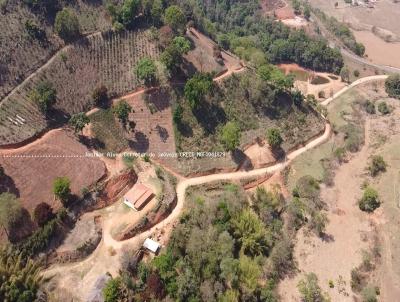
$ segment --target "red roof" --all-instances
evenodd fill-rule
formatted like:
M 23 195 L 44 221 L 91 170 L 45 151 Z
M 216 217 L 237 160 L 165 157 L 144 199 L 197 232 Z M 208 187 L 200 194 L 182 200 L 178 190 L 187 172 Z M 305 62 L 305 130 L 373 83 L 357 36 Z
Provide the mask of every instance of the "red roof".
M 125 195 L 124 198 L 128 201 L 137 209 L 139 209 L 145 205 L 153 196 L 153 192 L 147 187 L 145 185 L 136 183 Z

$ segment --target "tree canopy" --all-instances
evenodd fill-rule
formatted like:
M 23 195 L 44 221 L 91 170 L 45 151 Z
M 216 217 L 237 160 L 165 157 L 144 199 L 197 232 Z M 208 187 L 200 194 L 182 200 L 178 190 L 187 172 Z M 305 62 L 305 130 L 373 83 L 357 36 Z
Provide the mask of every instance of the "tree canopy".
M 26 218 L 26 211 L 21 205 L 20 200 L 16 198 L 16 196 L 10 193 L 2 193 L 0 196 L 0 223 L 7 233 L 8 239 L 13 242 L 16 237 L 14 233 L 18 232 L 18 229 L 24 225 L 24 221 Z
M 68 177 L 58 177 L 54 180 L 53 187 L 53 192 L 56 197 L 65 205 L 68 203 L 69 199 L 71 193 L 70 184 L 71 183 Z
M 170 26 L 174 30 L 179 32 L 183 32 L 184 29 L 186 24 L 186 18 L 181 8 L 175 5 L 173 5 L 168 7 L 165 11 L 165 23 Z
M 385 82 L 385 89 L 389 96 L 395 98 L 400 99 L 400 74 L 393 74 L 388 77 Z
M 38 106 L 42 112 L 47 113 L 51 106 L 55 104 L 56 100 L 56 91 L 54 87 L 53 88 L 53 84 L 47 81 L 43 81 L 39 83 L 38 83 L 35 89 L 32 90 L 29 95 L 30 100 L 31 100 L 38 105 Z
M 368 186 L 368 187 L 364 189 L 363 195 L 361 199 L 359 201 L 359 206 L 362 211 L 368 212 L 372 212 L 376 209 L 379 208 L 380 204 L 379 196 L 377 191 L 371 187 Z
M 132 107 L 124 100 L 120 101 L 113 107 L 113 112 L 124 126 L 127 122 L 128 121 L 129 113 L 132 112 Z
M 75 134 L 76 133 L 81 132 L 84 128 L 86 125 L 90 123 L 90 120 L 88 116 L 83 112 L 75 114 L 70 118 L 69 122 L 72 127 L 74 127 Z
M 136 73 L 139 79 L 143 80 L 147 84 L 148 84 L 155 80 L 156 76 L 156 67 L 155 62 L 151 59 L 147 57 L 145 57 L 140 60 L 137 65 L 136 69 Z
M 241 133 L 240 129 L 236 123 L 234 122 L 229 122 L 224 125 L 224 126 L 221 131 L 220 138 L 222 144 L 226 149 L 227 150 L 232 151 L 236 149 L 239 146 L 240 142 Z
M 73 40 L 80 36 L 80 27 L 78 19 L 74 12 L 67 8 L 63 8 L 62 10 L 57 13 L 55 20 L 54 29 L 55 27 L 55 32 L 64 40 L 68 42 Z
M 280 130 L 277 128 L 271 128 L 267 130 L 267 135 L 266 133 L 268 143 L 272 149 L 275 149 L 280 147 L 283 141 L 282 136 L 281 138 Z
M 185 85 L 184 92 L 185 97 L 188 101 L 192 110 L 198 108 L 202 99 L 203 99 L 204 95 L 210 92 L 213 86 L 213 80 L 211 74 L 201 73 L 197 73 L 192 78 L 187 81 Z

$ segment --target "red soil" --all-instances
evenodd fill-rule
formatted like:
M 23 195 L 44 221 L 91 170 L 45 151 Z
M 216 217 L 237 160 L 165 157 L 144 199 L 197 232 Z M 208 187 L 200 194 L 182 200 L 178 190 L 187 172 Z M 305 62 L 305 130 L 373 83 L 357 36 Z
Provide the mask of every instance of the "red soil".
M 62 129 L 57 129 L 49 132 L 34 142 L 23 147 L 11 150 L 0 150 L 0 164 L 3 166 L 9 182 L 7 189 L 17 195 L 25 208 L 32 212 L 36 205 L 41 202 L 47 202 L 55 209 L 60 208 L 61 205 L 59 201 L 54 200 L 52 190 L 53 182 L 56 177 L 67 176 L 71 181 L 71 189 L 73 194 L 80 194 L 82 189 L 91 185 L 104 176 L 106 172 L 105 167 L 101 160 L 97 158 L 85 157 L 85 153 L 89 151 L 85 146 L 78 142 L 74 135 Z M 63 157 L 65 156 L 78 156 L 76 157 Z

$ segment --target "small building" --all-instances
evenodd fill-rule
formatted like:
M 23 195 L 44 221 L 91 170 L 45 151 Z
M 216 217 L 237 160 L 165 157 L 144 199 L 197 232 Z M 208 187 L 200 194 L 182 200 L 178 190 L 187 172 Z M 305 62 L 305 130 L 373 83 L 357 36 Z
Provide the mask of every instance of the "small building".
M 154 195 L 150 188 L 146 187 L 145 185 L 136 183 L 124 196 L 123 199 L 124 204 L 125 204 L 129 207 L 137 211 L 144 207 L 151 199 Z
M 144 241 L 143 245 L 143 249 L 144 248 L 150 251 L 155 254 L 157 254 L 161 246 L 159 243 L 149 238 L 148 238 Z

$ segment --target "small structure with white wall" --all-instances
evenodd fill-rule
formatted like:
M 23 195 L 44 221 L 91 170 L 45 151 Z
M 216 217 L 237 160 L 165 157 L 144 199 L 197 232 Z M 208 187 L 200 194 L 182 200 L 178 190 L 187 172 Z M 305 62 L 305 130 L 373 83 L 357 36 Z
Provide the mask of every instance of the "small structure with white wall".
M 144 248 L 150 251 L 155 254 L 157 254 L 161 246 L 159 243 L 149 238 L 146 238 L 143 244 L 143 248 Z
M 136 211 L 140 210 L 154 195 L 150 188 L 146 187 L 145 185 L 136 183 L 124 196 L 123 199 L 124 204 L 133 209 Z

